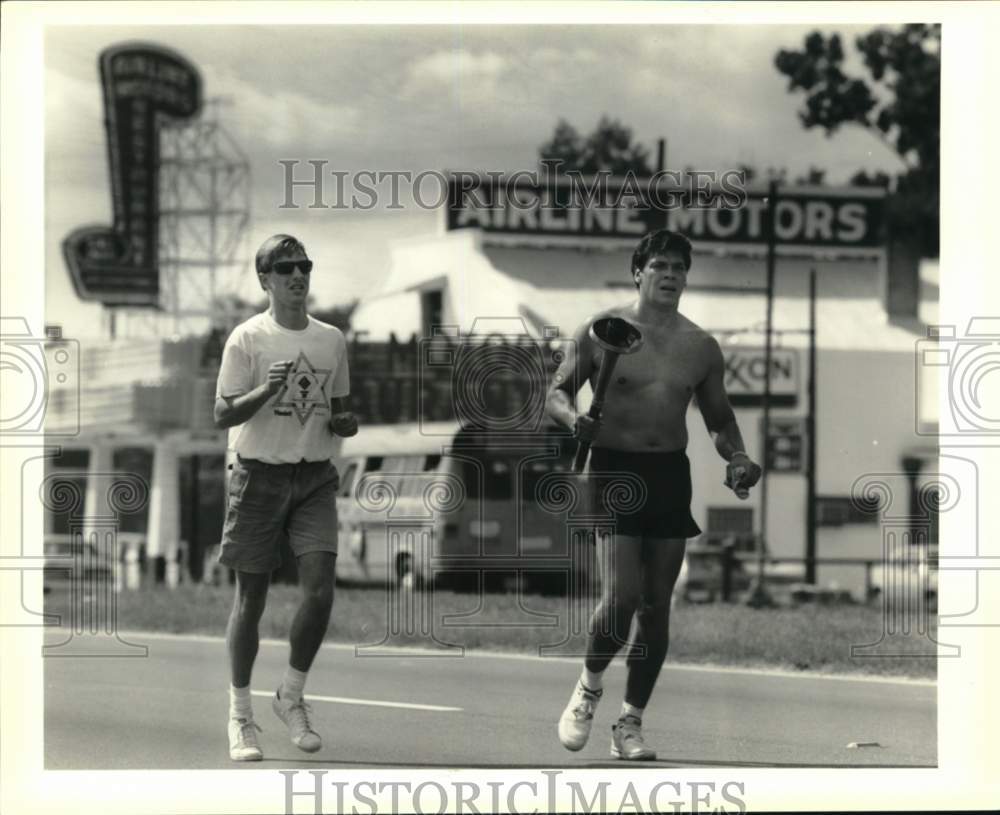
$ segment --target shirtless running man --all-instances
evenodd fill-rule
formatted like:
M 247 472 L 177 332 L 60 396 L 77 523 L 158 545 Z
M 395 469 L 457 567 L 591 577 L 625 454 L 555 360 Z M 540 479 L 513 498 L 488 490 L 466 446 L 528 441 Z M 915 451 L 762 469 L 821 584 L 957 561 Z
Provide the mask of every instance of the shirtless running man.
M 591 619 L 584 669 L 557 727 L 560 740 L 567 749 L 578 751 L 586 744 L 602 689 L 602 673 L 627 640 L 634 619 L 635 625 L 627 656 L 628 675 L 622 713 L 612 729 L 611 755 L 628 760 L 653 760 L 657 754 L 643 742 L 641 720 L 667 652 L 671 595 L 684 559 L 686 540 L 702 532 L 690 514 L 691 488 L 690 465 L 685 452 L 687 444 L 686 412 L 693 395 L 720 456 L 727 462 L 726 482 L 744 499 L 761 474 L 761 468 L 749 458 L 724 388 L 724 358 L 716 340 L 677 311 L 691 264 L 691 243 L 681 234 L 661 229 L 644 237 L 633 254 L 630 270 L 639 294 L 635 302 L 597 314 L 594 319 L 611 316 L 623 318 L 641 329 L 645 345 L 636 353 L 620 357 L 608 390 L 602 419 L 598 422 L 575 410 L 575 396 L 585 381 L 595 382 L 602 352 L 588 336 L 591 319 L 581 326 L 548 392 L 547 410 L 553 418 L 574 431 L 576 438 L 593 442 L 589 473 L 624 472 L 637 474 L 645 486 L 646 502 L 634 513 L 617 515 L 616 536 L 598 540 L 603 595 Z

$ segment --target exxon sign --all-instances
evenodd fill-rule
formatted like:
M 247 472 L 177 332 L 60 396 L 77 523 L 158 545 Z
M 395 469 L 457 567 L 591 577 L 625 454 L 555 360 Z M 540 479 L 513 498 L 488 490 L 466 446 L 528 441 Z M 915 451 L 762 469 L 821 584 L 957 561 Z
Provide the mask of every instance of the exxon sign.
M 755 347 L 724 347 L 725 367 L 725 385 L 731 404 L 735 407 L 762 406 L 765 386 L 766 357 L 764 349 Z M 796 405 L 799 388 L 799 369 L 797 352 L 792 349 L 772 349 L 770 385 L 772 407 L 791 407 Z

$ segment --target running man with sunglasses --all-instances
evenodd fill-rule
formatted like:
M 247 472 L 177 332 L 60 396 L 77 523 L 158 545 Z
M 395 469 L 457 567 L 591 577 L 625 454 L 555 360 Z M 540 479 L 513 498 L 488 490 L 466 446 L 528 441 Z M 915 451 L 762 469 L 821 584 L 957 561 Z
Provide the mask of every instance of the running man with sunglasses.
M 280 565 L 279 543 L 284 532 L 297 559 L 302 600 L 290 629 L 290 657 L 284 678 L 272 701 L 273 711 L 288 727 L 292 743 L 305 752 L 318 752 L 323 742 L 311 725 L 303 691 L 308 672 L 326 632 L 333 602 L 337 533 L 335 495 L 340 477 L 332 463 L 336 436 L 355 436 L 359 425 L 348 408 L 349 376 L 345 337 L 338 329 L 307 315 L 306 307 L 312 265 L 300 240 L 281 233 L 266 240 L 256 254 L 256 274 L 269 299 L 269 309 L 236 327 L 225 344 L 218 381 L 214 415 L 217 428 L 229 428 L 229 450 L 235 454 L 227 487 L 227 508 L 219 561 L 236 571 L 236 592 L 226 631 L 231 673 L 228 735 L 232 761 L 262 760 L 250 697 L 251 674 L 259 643 L 258 624 L 265 607 L 271 572 Z

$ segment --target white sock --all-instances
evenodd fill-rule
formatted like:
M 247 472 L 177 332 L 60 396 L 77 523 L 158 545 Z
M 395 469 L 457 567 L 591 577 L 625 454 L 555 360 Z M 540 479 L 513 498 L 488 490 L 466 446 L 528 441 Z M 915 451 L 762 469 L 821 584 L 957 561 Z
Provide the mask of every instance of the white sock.
M 280 690 L 280 698 L 284 701 L 299 701 L 302 697 L 308 673 L 299 671 L 289 665 L 286 669 L 285 675 Z
M 580 677 L 580 682 L 588 689 L 592 691 L 600 691 L 603 687 L 602 672 L 592 672 L 584 667 Z
M 623 702 L 621 712 L 621 717 L 631 716 L 641 721 L 644 710 L 644 708 L 640 708 L 629 704 L 627 702 Z
M 230 702 L 229 712 L 230 718 L 245 719 L 253 719 L 253 714 L 251 704 L 251 697 L 249 685 L 240 689 L 230 684 L 229 692 Z

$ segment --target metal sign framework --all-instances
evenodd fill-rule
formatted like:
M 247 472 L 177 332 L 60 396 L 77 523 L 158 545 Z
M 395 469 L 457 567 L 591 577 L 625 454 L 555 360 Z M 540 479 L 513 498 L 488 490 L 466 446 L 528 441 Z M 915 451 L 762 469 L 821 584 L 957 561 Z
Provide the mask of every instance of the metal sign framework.
M 160 202 L 159 259 L 161 279 L 159 312 L 128 310 L 121 313 L 125 320 L 116 333 L 135 335 L 201 335 L 228 319 L 247 272 L 247 238 L 251 217 L 252 178 L 248 158 L 219 121 L 218 109 L 224 100 L 208 100 L 204 114 L 194 122 L 161 130 L 159 173 Z

